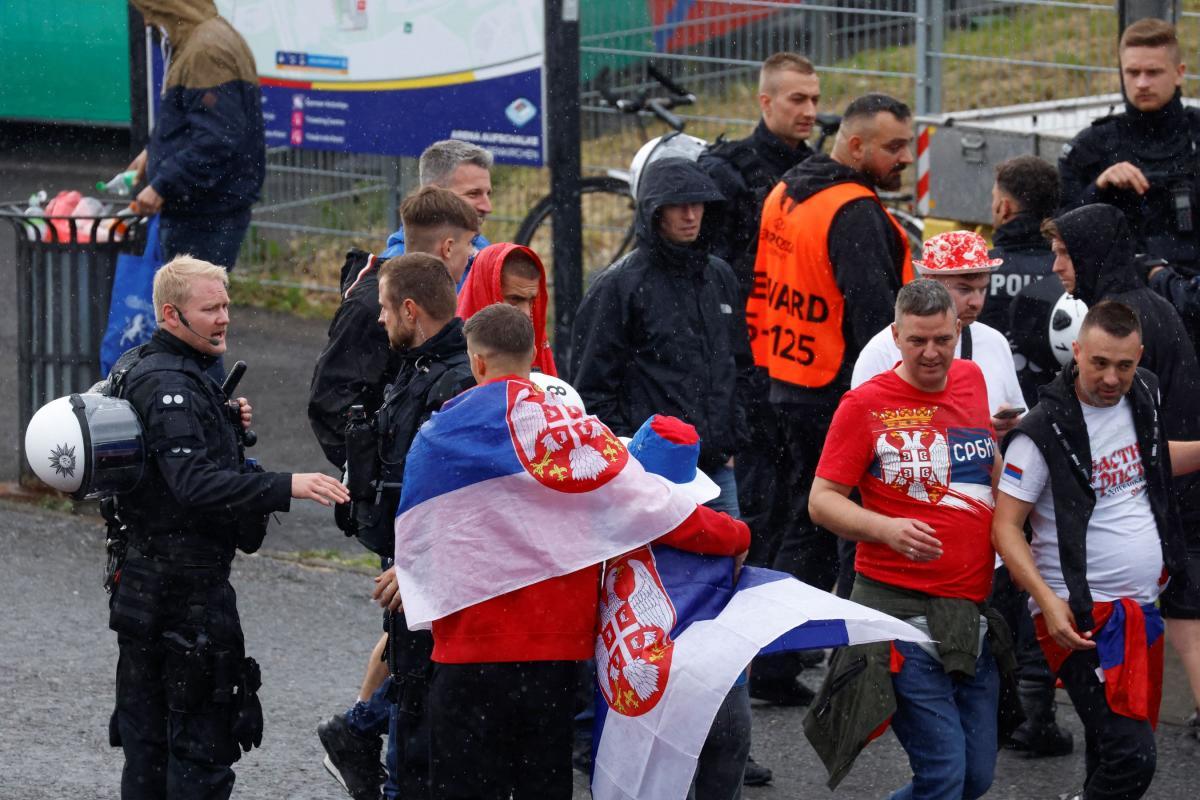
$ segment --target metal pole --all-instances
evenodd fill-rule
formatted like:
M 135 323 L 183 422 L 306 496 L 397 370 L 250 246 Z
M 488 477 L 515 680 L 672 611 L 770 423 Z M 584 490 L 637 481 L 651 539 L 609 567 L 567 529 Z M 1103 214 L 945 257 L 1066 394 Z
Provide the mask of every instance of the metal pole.
M 128 37 L 130 72 L 130 141 L 131 157 L 137 155 L 146 145 L 150 139 L 148 99 L 147 95 L 148 71 L 145 22 L 141 14 L 129 3 L 128 8 Z
M 1179 0 L 1116 0 L 1116 7 L 1119 23 L 1118 37 L 1129 24 L 1144 18 L 1158 18 L 1174 24 L 1178 24 L 1179 14 Z
M 916 7 L 915 52 L 916 60 L 916 112 L 917 116 L 941 113 L 942 87 L 942 65 L 940 55 L 944 45 L 945 0 L 917 0 Z
M 579 42 L 579 0 L 545 0 L 545 45 L 543 77 L 546 97 L 543 110 L 547 124 L 547 159 L 551 172 L 552 224 L 552 245 L 555 297 L 554 354 L 560 375 L 569 380 L 571 331 L 578 306 L 582 298 L 582 249 L 581 208 L 579 186 L 581 174 L 579 79 L 580 67 Z

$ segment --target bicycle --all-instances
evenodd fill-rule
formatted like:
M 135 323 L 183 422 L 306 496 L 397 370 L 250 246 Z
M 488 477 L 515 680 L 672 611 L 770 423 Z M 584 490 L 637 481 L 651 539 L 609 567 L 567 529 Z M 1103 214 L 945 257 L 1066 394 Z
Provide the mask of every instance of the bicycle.
M 586 176 L 580 182 L 583 229 L 583 272 L 585 277 L 613 263 L 628 252 L 636 236 L 636 203 L 631 191 L 630 171 L 610 169 L 602 176 Z M 643 118 L 652 115 L 676 133 L 683 133 L 687 123 L 670 109 L 695 103 L 696 97 L 650 63 L 646 70 L 666 93 L 661 96 L 652 96 L 648 89 L 631 98 L 618 98 L 607 83 L 609 71 L 606 66 L 596 78 L 603 105 L 633 116 L 646 143 L 650 140 Z M 514 237 L 516 243 L 529 246 L 550 261 L 551 243 L 552 205 L 550 196 L 545 196 L 535 203 L 520 224 Z M 912 194 L 894 192 L 879 192 L 880 200 L 906 233 L 913 259 L 921 258 L 924 221 L 898 205 L 912 200 Z M 826 112 L 817 114 L 815 123 L 819 134 L 813 150 L 822 153 L 828 140 L 837 133 L 841 123 L 841 115 Z

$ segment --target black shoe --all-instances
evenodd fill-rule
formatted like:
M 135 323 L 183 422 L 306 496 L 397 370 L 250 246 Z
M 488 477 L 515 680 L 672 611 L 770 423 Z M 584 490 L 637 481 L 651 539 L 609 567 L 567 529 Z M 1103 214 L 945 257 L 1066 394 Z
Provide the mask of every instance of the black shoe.
M 346 790 L 354 800 L 381 800 L 381 787 L 386 775 L 380 761 L 382 743 L 380 737 L 366 738 L 357 735 L 351 731 L 343 716 L 339 714 L 318 725 L 317 734 L 327 755 L 324 761 L 325 768 Z
M 1186 736 L 1200 739 L 1200 709 L 1197 709 L 1193 714 L 1184 721 L 1184 730 Z
M 755 787 L 769 784 L 773 778 L 773 774 L 770 769 L 759 764 L 754 760 L 752 756 L 748 756 L 743 779 L 743 785 Z
M 1031 758 L 1066 756 L 1073 752 L 1073 735 L 1053 723 L 1036 730 L 1026 722 L 1019 726 L 1013 733 L 1007 745 L 1008 749 L 1026 753 Z
M 749 682 L 749 694 L 751 698 L 782 706 L 806 706 L 811 704 L 815 698 L 815 693 L 795 678 L 773 679 L 762 679 L 756 680 L 752 672 Z

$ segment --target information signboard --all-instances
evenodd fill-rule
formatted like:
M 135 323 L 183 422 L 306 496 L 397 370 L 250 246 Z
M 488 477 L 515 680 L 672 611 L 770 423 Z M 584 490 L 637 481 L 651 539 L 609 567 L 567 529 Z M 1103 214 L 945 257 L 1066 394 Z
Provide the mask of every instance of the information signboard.
M 434 140 L 453 138 L 474 142 L 488 149 L 501 162 L 540 166 L 545 146 L 543 83 L 543 0 L 307 0 L 217 0 L 218 9 L 246 39 L 254 53 L 262 86 L 267 145 L 416 157 Z

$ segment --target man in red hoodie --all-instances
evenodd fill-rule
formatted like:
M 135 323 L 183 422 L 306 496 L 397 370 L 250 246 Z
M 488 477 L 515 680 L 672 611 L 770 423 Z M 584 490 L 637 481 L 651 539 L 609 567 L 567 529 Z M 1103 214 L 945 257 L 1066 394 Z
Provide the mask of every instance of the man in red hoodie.
M 534 328 L 536 345 L 533 366 L 535 370 L 554 376 L 558 375 L 546 333 L 546 319 L 548 303 L 545 269 L 538 255 L 531 248 L 511 243 L 496 243 L 480 250 L 466 279 L 459 292 L 457 316 L 466 321 L 483 307 L 502 302 L 523 311 L 531 320 Z
M 569 800 L 573 790 L 571 759 L 573 703 L 578 663 L 593 656 L 600 566 L 596 564 L 491 598 L 432 622 L 434 667 L 429 696 L 431 743 L 430 784 L 433 798 L 528 798 Z M 527 381 L 535 351 L 533 327 L 526 316 L 503 304 L 493 304 L 474 315 L 464 327 L 473 374 L 480 386 L 499 380 Z M 745 524 L 699 505 L 693 513 L 658 541 L 693 552 L 731 556 L 747 548 L 749 534 Z M 536 509 L 507 508 L 509 514 L 536 513 Z

